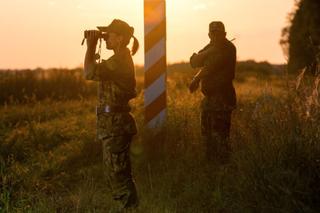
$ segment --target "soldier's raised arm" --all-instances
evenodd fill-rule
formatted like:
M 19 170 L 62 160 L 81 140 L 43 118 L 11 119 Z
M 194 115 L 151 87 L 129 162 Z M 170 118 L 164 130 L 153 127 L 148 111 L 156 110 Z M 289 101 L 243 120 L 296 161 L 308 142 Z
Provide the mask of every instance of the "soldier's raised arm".
M 93 69 L 96 63 L 95 60 L 95 55 L 96 47 L 98 39 L 98 31 L 94 30 L 88 30 L 90 31 L 85 31 L 85 37 L 87 41 L 87 50 L 85 55 L 84 64 L 84 77 L 88 80 L 92 80 L 94 77 Z
M 204 63 L 206 59 L 211 53 L 213 49 L 212 48 L 209 43 L 209 45 L 208 45 L 197 53 L 193 53 L 193 54 L 190 58 L 190 64 L 192 68 L 199 68 L 204 66 Z

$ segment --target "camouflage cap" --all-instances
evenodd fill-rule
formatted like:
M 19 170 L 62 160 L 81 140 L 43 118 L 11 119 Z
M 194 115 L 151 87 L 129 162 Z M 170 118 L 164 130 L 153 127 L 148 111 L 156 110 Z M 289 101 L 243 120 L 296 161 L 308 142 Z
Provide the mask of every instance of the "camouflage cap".
M 125 36 L 133 36 L 134 30 L 134 28 L 130 26 L 126 22 L 119 19 L 115 19 L 107 26 L 97 26 L 98 29 L 103 32 L 111 33 L 111 32 L 119 34 Z
M 210 23 L 209 27 L 209 31 L 211 32 L 216 31 L 225 32 L 225 28 L 224 24 L 220 21 L 214 21 Z

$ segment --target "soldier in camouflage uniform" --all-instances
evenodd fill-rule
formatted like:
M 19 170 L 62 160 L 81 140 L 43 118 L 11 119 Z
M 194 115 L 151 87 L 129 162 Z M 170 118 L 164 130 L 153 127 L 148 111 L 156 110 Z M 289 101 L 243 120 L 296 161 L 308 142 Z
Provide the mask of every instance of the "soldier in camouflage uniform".
M 106 27 L 98 27 L 99 31 L 95 30 L 86 31 L 85 33 L 87 40 L 87 50 L 84 65 L 84 75 L 87 80 L 91 80 L 98 81 L 98 104 L 96 109 L 97 115 L 97 138 L 102 142 L 103 158 L 107 179 L 112 191 L 112 195 L 117 207 L 121 212 L 138 206 L 138 199 L 135 184 L 132 177 L 129 151 L 132 138 L 137 132 L 136 124 L 134 119 L 130 112 L 130 107 L 128 103 L 132 98 L 136 97 L 136 92 L 135 88 L 136 84 L 133 60 L 130 51 L 127 47 L 131 38 L 135 39 L 131 52 L 134 56 L 139 46 L 137 39 L 133 36 L 134 30 L 126 22 L 116 19 L 108 26 Z M 114 51 L 114 55 L 100 63 L 96 63 L 95 57 L 96 46 L 99 34 L 101 38 L 101 32 L 105 33 L 102 36 L 106 43 L 107 49 Z
M 235 76 L 236 56 L 236 48 L 230 41 L 226 39 L 226 34 L 224 24 L 221 22 L 212 22 L 209 26 L 209 33 L 210 43 L 197 53 L 193 54 L 190 59 L 190 63 L 193 68 L 202 68 L 194 77 L 189 88 L 191 93 L 197 90 L 201 81 L 201 90 L 204 96 L 201 105 L 201 130 L 204 141 L 207 147 L 207 158 L 210 159 L 221 151 L 228 151 L 230 145 L 228 141 L 231 122 L 231 115 L 236 106 L 236 94 L 233 84 L 233 80 Z M 222 153 L 226 154 L 229 152 L 224 152 Z

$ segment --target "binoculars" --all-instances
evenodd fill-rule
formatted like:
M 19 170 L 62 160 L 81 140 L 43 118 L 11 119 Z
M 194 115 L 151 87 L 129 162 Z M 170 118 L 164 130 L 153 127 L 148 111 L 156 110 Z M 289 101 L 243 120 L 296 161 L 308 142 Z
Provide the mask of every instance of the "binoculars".
M 94 32 L 94 34 L 97 40 L 98 39 L 103 39 L 107 40 L 109 35 L 108 33 L 103 32 L 96 30 L 88 30 L 84 31 L 84 37 L 82 41 L 81 45 L 83 45 L 89 34 L 90 33 Z

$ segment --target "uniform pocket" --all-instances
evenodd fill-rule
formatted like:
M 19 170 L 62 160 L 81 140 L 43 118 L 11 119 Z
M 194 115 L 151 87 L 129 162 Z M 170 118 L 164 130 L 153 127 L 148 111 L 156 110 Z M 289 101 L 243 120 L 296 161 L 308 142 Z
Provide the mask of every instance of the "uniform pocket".
M 97 135 L 98 139 L 102 139 L 113 136 L 112 135 L 112 117 L 105 113 L 102 113 L 97 116 Z

